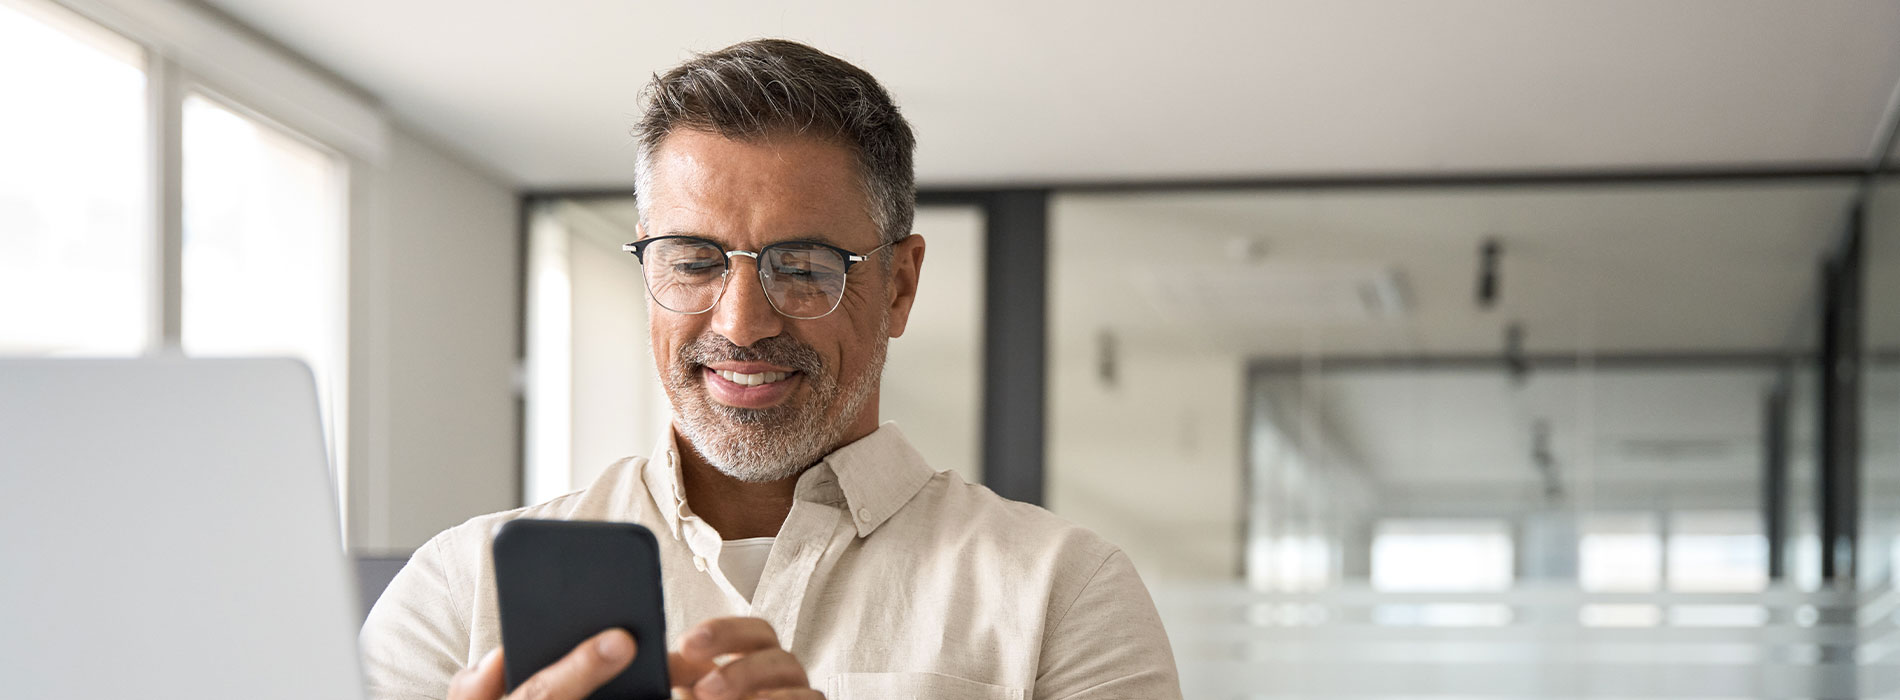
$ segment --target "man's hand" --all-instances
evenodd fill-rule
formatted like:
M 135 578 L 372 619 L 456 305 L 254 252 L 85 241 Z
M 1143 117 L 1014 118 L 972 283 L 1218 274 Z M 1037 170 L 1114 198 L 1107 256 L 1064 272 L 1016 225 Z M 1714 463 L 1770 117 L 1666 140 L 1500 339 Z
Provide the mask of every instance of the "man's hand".
M 823 694 L 811 689 L 802 664 L 781 646 L 768 622 L 757 618 L 717 618 L 700 623 L 685 636 L 680 652 L 669 654 L 670 683 L 688 700 L 824 700 Z M 610 629 L 582 643 L 566 656 L 523 682 L 509 700 L 582 700 L 619 674 L 635 656 L 635 645 L 630 635 L 622 629 Z M 459 671 L 451 680 L 448 700 L 500 700 L 505 687 L 501 649 L 486 654 L 475 667 Z
M 669 670 L 672 686 L 686 692 L 681 696 L 689 700 L 824 700 L 824 695 L 811 689 L 803 665 L 781 646 L 771 625 L 762 619 L 733 617 L 707 620 L 695 626 L 683 639 L 680 651 L 669 656 Z
M 635 643 L 627 631 L 615 628 L 603 632 L 577 646 L 572 652 L 520 684 L 510 700 L 582 700 L 620 673 L 635 656 Z M 505 685 L 501 650 L 497 649 L 486 655 L 475 667 L 455 673 L 449 688 L 449 700 L 497 700 L 502 697 Z

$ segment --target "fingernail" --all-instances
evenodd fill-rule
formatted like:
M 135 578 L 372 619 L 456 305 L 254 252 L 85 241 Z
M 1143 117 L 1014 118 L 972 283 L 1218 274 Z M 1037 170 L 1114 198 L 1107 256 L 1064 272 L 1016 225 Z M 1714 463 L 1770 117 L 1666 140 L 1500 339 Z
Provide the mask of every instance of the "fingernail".
M 489 670 L 495 662 L 498 657 L 500 649 L 496 648 L 489 651 L 478 661 L 477 668 L 478 672 L 485 672 Z
M 623 662 L 631 658 L 634 652 L 632 640 L 625 631 L 616 629 L 608 632 L 597 642 L 597 651 L 603 660 L 613 663 Z

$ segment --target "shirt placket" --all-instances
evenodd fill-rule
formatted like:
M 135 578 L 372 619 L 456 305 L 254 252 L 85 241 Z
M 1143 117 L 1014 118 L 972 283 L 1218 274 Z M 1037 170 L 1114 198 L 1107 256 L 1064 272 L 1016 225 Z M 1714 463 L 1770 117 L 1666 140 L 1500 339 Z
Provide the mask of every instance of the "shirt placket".
M 792 649 L 802 608 L 817 566 L 842 527 L 848 529 L 842 503 L 834 505 L 802 498 L 794 503 L 769 556 L 752 601 L 753 615 L 770 622 L 783 648 Z

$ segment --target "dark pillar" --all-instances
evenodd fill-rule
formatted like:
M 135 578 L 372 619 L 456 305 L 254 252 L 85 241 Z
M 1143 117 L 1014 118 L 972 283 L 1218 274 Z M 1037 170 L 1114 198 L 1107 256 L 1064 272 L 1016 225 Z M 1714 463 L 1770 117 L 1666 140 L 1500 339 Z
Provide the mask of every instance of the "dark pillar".
M 1006 498 L 1040 505 L 1044 503 L 1048 316 L 1048 192 L 1043 190 L 1000 191 L 985 197 L 985 316 L 982 444 L 984 484 Z
M 1767 546 L 1768 578 L 1772 583 L 1780 583 L 1786 580 L 1786 555 L 1788 502 L 1787 495 L 1789 478 L 1787 454 L 1788 408 L 1788 386 L 1784 377 L 1766 395 L 1763 405 L 1762 448 L 1763 452 L 1762 499 L 1763 530 Z
M 1861 237 L 1865 206 L 1858 202 L 1850 211 L 1845 236 L 1823 265 L 1819 403 L 1820 421 L 1818 488 L 1822 548 L 1822 579 L 1828 583 L 1852 584 L 1856 578 L 1856 558 L 1860 519 L 1859 449 L 1861 332 Z

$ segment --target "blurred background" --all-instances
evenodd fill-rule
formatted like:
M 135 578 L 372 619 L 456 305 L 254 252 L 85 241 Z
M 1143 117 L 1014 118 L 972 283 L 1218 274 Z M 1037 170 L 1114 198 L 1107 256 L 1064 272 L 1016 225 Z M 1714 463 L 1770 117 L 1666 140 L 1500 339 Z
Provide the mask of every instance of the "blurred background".
M 581 488 L 616 458 L 647 454 L 668 420 L 648 348 L 640 270 L 618 246 L 634 238 L 631 128 L 647 77 L 699 52 L 757 36 L 793 37 L 852 61 L 883 80 L 919 133 L 917 227 L 930 243 L 917 312 L 891 350 L 881 406 L 935 465 L 1099 531 L 1129 552 L 1165 614 L 1189 698 L 1838 698 L 1900 696 L 1900 187 L 1892 162 L 1900 98 L 1900 2 L 1336 0 L 1239 2 L 665 3 L 318 0 L 0 0 L 0 354 L 73 356 L 294 354 L 317 369 L 347 545 L 359 556 L 367 602 L 414 548 L 447 526 Z

